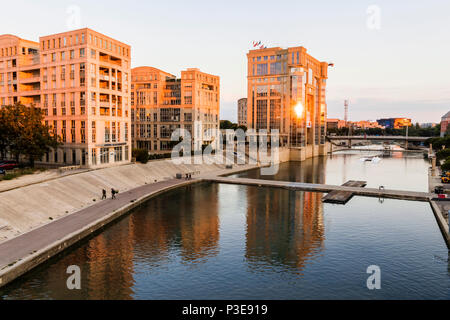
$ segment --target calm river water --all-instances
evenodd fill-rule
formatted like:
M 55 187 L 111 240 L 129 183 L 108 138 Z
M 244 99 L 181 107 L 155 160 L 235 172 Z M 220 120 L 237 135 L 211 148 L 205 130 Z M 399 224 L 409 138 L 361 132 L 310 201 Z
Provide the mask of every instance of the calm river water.
M 310 299 L 450 299 L 450 267 L 448 251 L 428 203 L 355 197 L 346 206 L 321 203 L 323 194 L 220 184 L 200 184 L 172 191 L 149 201 L 131 214 L 74 248 L 43 265 L 0 291 L 0 297 L 4 299 Z M 369 188 L 383 185 L 387 188 L 426 191 L 428 162 L 419 154 L 402 155 L 397 153 L 376 163 L 363 162 L 358 151 L 303 162 L 282 164 L 277 176 L 260 176 L 258 170 L 240 174 L 247 177 L 335 184 L 341 184 L 350 179 L 367 180 Z M 81 290 L 68 290 L 66 268 L 71 265 L 79 265 L 82 275 Z M 369 290 L 366 285 L 367 269 L 372 264 L 381 268 L 381 290 Z

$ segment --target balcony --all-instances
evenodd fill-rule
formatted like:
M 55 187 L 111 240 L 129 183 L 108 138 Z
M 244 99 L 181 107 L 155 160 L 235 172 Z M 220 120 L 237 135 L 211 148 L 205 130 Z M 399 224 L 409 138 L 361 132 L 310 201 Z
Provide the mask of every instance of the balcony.
M 40 82 L 40 76 L 38 75 L 36 76 L 35 76 L 23 78 L 20 79 L 20 82 L 25 84 L 25 83 L 29 84 L 27 83 L 35 83 Z
M 27 90 L 22 90 L 20 93 L 21 96 L 40 96 L 41 92 L 40 89 L 25 89 Z M 16 92 L 15 90 L 14 92 Z
M 110 102 L 108 101 L 100 101 L 100 104 L 99 104 L 101 108 L 109 108 L 110 106 Z
M 100 115 L 103 116 L 110 116 L 110 111 L 109 107 L 100 107 Z

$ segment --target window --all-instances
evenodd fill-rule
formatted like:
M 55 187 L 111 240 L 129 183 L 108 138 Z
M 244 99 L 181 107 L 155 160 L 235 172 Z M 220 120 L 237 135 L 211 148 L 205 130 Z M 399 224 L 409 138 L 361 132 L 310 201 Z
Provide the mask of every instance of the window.
M 75 143 L 76 139 L 75 126 L 75 120 L 72 120 L 71 123 L 71 139 L 72 143 Z
M 81 121 L 80 136 L 81 134 L 81 143 L 86 143 L 86 134 L 85 121 Z
M 109 149 L 107 148 L 100 148 L 100 159 L 102 164 L 105 163 L 109 163 Z
M 70 59 L 74 59 L 75 57 L 75 51 L 74 50 L 70 50 Z
M 104 131 L 105 137 L 105 142 L 110 142 L 110 122 L 105 122 L 105 133 Z
M 272 75 L 281 74 L 282 72 L 282 66 L 281 62 L 277 62 L 273 63 L 270 63 L 270 74 Z
M 114 150 L 114 161 L 117 162 L 121 162 L 122 160 L 122 147 L 115 147 Z
M 85 57 L 85 50 L 86 49 L 82 48 L 80 50 L 80 57 Z
M 263 63 L 265 64 L 257 64 L 257 75 L 267 75 L 268 71 L 268 67 L 267 63 Z

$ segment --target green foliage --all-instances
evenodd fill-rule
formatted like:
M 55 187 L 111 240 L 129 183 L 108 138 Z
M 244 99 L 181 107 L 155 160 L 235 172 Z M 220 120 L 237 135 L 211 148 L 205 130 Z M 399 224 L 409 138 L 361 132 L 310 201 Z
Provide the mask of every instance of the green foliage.
M 450 148 L 446 148 L 448 149 L 444 149 L 437 152 L 436 155 L 437 160 L 441 160 L 446 159 L 450 157 Z
M 445 162 L 441 165 L 441 169 L 443 172 L 448 171 L 450 171 L 450 157 L 448 157 Z
M 59 137 L 52 134 L 49 127 L 44 124 L 44 117 L 42 110 L 33 106 L 29 107 L 19 104 L 4 106 L 0 108 L 0 157 L 4 159 L 8 152 L 19 162 L 21 156 L 25 156 L 28 160 L 31 167 L 34 167 L 34 161 L 41 158 L 45 153 L 49 152 L 51 148 L 57 148 L 60 143 Z
M 243 125 L 239 125 L 236 123 L 232 123 L 231 121 L 227 120 L 221 120 L 220 123 L 220 129 L 230 129 L 234 130 L 241 129 L 245 132 L 247 131 L 247 127 Z
M 23 169 L 16 169 L 12 171 L 10 171 L 5 175 L 0 175 L 0 181 L 3 180 L 11 180 L 20 177 L 20 176 L 33 174 L 38 171 L 43 171 L 46 169 L 40 169 L 27 168 Z
M 145 149 L 133 149 L 132 152 L 132 156 L 137 159 L 135 160 L 137 161 L 144 164 L 148 162 L 149 158 L 149 154 L 147 150 Z
M 171 153 L 166 153 L 164 154 L 153 154 L 149 156 L 149 159 L 152 160 L 162 159 L 166 159 L 171 157 Z
M 387 129 L 377 128 L 357 129 L 353 128 L 352 131 L 352 135 L 365 135 L 363 134 L 372 135 L 379 135 L 402 136 L 406 136 L 406 128 L 397 129 L 385 128 Z M 408 128 L 408 136 L 434 137 L 438 137 L 440 134 L 440 127 L 439 125 L 433 128 L 420 128 L 417 124 Z M 343 136 L 348 135 L 349 128 L 345 127 L 346 128 L 334 129 L 328 129 L 328 134 L 334 133 L 338 136 Z
M 441 138 L 439 137 L 431 138 L 426 141 L 426 144 L 432 144 L 434 150 L 441 150 L 444 145 L 446 149 L 447 148 L 450 148 L 450 136 L 446 136 Z

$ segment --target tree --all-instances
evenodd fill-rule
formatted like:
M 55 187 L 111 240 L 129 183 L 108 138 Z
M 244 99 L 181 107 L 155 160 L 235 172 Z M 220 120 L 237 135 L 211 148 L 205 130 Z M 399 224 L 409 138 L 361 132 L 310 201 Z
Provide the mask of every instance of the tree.
M 51 128 L 44 123 L 44 117 L 42 110 L 33 106 L 29 107 L 19 104 L 7 106 L 1 108 L 0 117 L 0 139 L 3 143 L 0 143 L 0 148 L 3 158 L 8 151 L 18 163 L 22 155 L 28 160 L 31 167 L 34 167 L 35 160 L 42 158 L 45 153 L 49 152 L 51 148 L 56 149 L 60 144 L 60 138 L 55 134 L 51 133 Z
M 147 150 L 145 149 L 133 149 L 132 152 L 133 157 L 139 162 L 143 164 L 145 164 L 148 162 L 149 158 L 149 154 Z
M 221 120 L 220 123 L 220 129 L 231 129 L 236 130 L 238 126 L 236 123 L 232 123 L 231 121 L 227 120 Z

